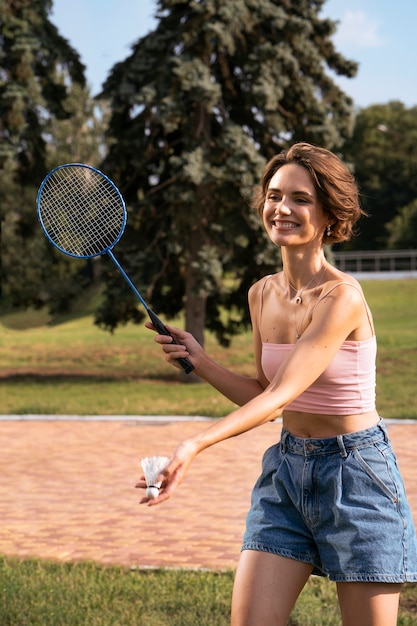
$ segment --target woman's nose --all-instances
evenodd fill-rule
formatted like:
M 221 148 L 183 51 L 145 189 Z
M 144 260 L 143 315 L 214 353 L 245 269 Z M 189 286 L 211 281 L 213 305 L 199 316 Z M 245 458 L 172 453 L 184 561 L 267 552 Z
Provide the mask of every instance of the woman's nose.
M 291 209 L 287 200 L 284 196 L 277 204 L 275 208 L 275 214 L 280 215 L 288 215 L 291 213 Z

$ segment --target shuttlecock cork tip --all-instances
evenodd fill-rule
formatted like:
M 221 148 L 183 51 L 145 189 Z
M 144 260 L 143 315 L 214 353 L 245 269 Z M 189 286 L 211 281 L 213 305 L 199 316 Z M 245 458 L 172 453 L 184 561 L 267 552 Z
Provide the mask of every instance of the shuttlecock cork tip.
M 157 498 L 159 494 L 159 487 L 155 486 L 148 486 L 146 490 L 146 496 L 151 499 Z

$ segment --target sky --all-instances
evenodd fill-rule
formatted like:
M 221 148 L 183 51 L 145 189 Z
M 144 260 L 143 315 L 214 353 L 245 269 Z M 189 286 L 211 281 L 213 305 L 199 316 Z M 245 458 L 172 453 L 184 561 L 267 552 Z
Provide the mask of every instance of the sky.
M 337 51 L 347 58 L 359 62 L 359 71 L 354 79 L 334 77 L 335 82 L 351 97 L 357 107 L 363 108 L 375 103 L 382 104 L 398 99 L 408 107 L 417 106 L 417 47 L 416 43 L 417 0 L 326 0 L 320 15 L 339 21 L 334 40 Z M 152 30 L 155 25 L 156 0 L 53 0 L 53 9 L 50 19 L 58 27 L 60 34 L 66 38 L 77 51 L 86 67 L 86 75 L 93 94 L 97 94 L 113 65 L 129 56 L 132 44 Z

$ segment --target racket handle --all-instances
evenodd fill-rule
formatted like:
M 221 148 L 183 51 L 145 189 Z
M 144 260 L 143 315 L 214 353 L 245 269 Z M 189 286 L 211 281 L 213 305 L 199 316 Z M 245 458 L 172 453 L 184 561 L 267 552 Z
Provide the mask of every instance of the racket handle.
M 168 330 L 165 325 L 155 313 L 148 307 L 147 311 L 150 318 L 153 324 L 157 330 L 159 334 L 170 336 L 175 344 L 177 343 L 172 335 Z M 191 373 L 195 369 L 191 361 L 187 358 L 178 358 L 177 360 L 180 364 L 186 374 Z

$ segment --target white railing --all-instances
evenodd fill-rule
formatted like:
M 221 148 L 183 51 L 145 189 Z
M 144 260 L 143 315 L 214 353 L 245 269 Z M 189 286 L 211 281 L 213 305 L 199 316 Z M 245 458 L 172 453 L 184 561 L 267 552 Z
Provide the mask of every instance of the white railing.
M 383 251 L 356 251 L 342 252 L 332 251 L 332 259 L 335 265 L 343 271 L 350 272 L 412 272 L 417 270 L 417 250 L 385 250 Z

